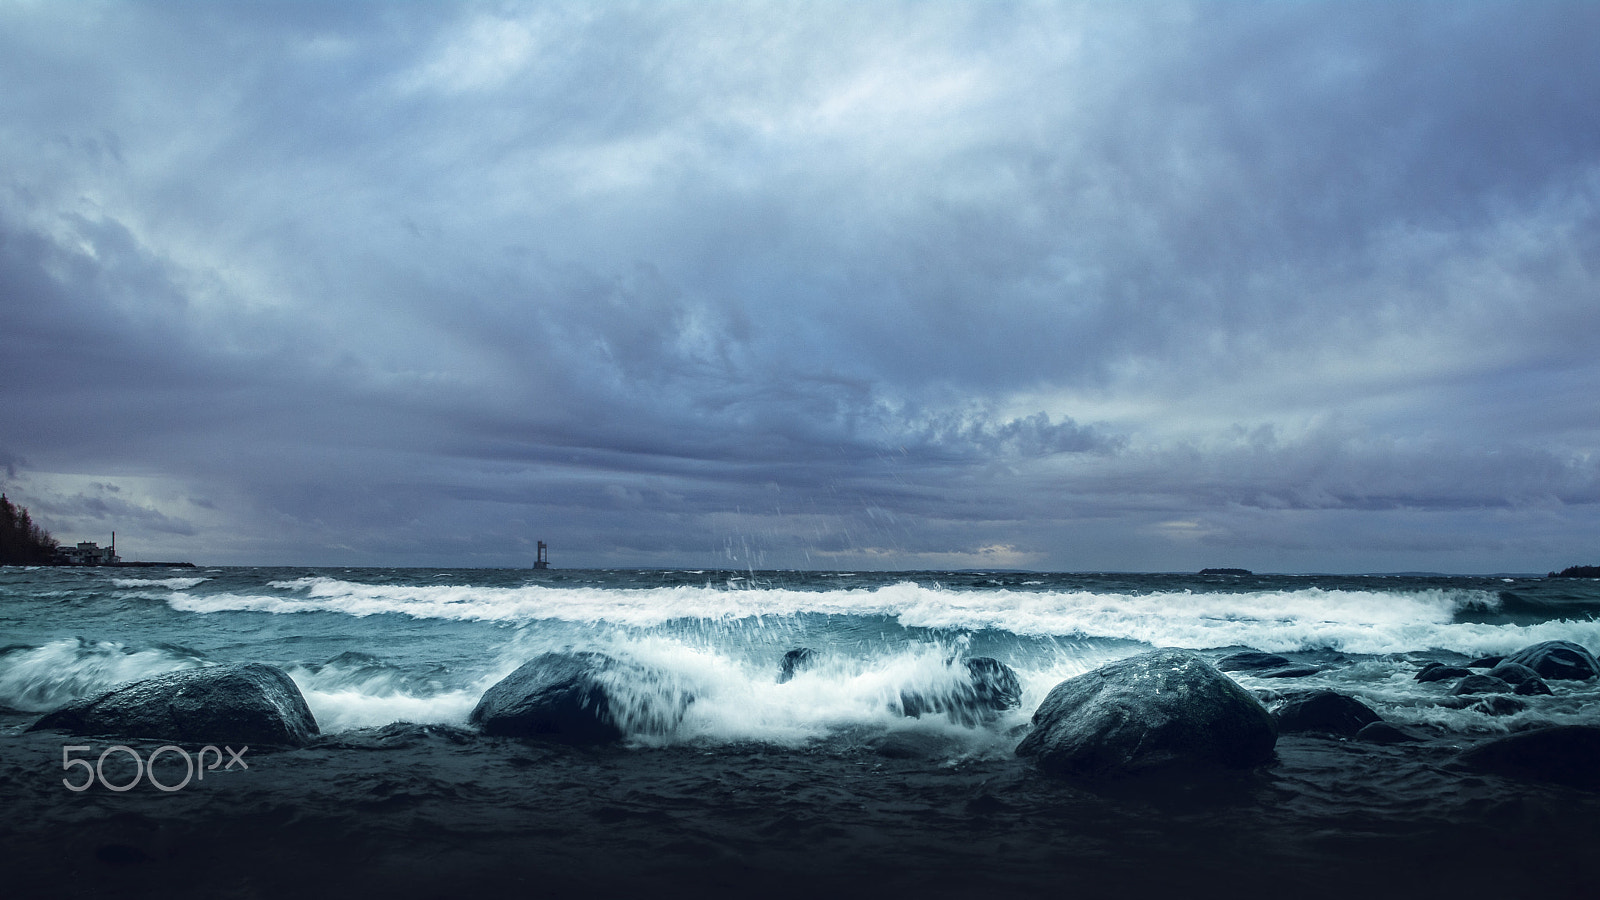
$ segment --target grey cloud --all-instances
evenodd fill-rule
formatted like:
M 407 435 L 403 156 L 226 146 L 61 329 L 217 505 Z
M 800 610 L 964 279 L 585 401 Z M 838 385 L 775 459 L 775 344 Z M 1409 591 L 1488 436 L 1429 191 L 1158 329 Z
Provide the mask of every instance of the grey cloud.
M 81 533 L 102 529 L 110 530 L 120 525 L 126 529 L 162 535 L 194 536 L 200 532 L 193 523 L 167 515 L 156 509 L 113 496 L 117 491 L 102 485 L 95 494 L 80 493 L 65 497 L 47 497 L 39 504 L 40 512 L 55 521 L 64 522 L 74 532 Z
M 1009 546 L 1044 566 L 1163 565 L 1188 539 L 1159 523 L 1262 516 L 1247 526 L 1191 530 L 1194 544 L 1248 534 L 1270 543 L 1273 516 L 1330 529 L 1292 549 L 1355 565 L 1389 524 L 1424 510 L 1471 524 L 1440 531 L 1475 542 L 1483 510 L 1552 510 L 1579 534 L 1596 504 L 1594 362 L 1596 264 L 1600 262 L 1600 133 L 1587 126 L 1600 73 L 1600 13 L 1590 4 L 1292 4 L 697 6 L 643 4 L 114 4 L 0 9 L 0 431 L 8 480 L 39 490 L 62 473 L 159 472 L 231 527 L 181 546 L 312 560 L 517 560 L 530 530 L 560 530 L 607 565 L 759 550 L 772 563 L 858 548 L 875 564 Z M 1519 559 L 1538 555 L 1531 538 L 1500 545 Z

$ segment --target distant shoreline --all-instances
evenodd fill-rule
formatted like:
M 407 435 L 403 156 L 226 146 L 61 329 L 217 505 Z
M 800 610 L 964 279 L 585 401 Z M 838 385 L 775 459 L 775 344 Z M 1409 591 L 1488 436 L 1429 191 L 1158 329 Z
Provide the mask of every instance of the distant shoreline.
M 91 564 L 59 563 L 39 564 L 40 567 L 51 568 L 197 568 L 196 564 L 191 562 L 135 561 L 120 561 L 113 563 L 97 563 Z

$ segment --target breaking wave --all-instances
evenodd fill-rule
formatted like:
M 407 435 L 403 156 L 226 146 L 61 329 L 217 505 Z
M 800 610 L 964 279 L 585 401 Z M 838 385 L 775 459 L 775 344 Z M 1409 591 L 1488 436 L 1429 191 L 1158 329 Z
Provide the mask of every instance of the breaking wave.
M 359 617 L 390 614 L 422 619 L 511 623 L 550 621 L 649 629 L 685 622 L 707 623 L 756 622 L 807 615 L 883 617 L 906 628 L 1006 632 L 1018 636 L 1132 640 L 1150 645 L 1195 648 L 1246 646 L 1272 652 L 1327 648 L 1358 653 L 1389 653 L 1424 648 L 1450 649 L 1466 653 L 1507 652 L 1541 639 L 1600 640 L 1600 625 L 1559 619 L 1525 626 L 1461 620 L 1501 604 L 1495 592 L 1439 589 L 1406 592 L 1312 588 L 1233 592 L 1160 592 L 1136 594 L 1077 591 L 960 591 L 905 581 L 874 588 L 816 591 L 775 588 L 736 590 L 707 586 L 630 589 L 543 586 L 491 587 L 460 585 L 374 585 L 319 576 L 269 583 L 274 593 L 193 593 L 177 589 L 166 601 L 175 609 L 192 612 L 331 613 Z

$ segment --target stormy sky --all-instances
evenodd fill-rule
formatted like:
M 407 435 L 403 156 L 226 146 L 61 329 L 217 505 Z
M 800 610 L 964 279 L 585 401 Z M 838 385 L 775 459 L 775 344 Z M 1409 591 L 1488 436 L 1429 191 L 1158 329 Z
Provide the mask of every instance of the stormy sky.
M 1600 557 L 1600 3 L 1018 3 L 1000 2 L 147 3 L 0 1 L 0 487 L 63 541 L 116 539 L 123 557 L 221 564 L 523 566 L 546 539 L 555 565 L 1124 570 L 1540 572 Z

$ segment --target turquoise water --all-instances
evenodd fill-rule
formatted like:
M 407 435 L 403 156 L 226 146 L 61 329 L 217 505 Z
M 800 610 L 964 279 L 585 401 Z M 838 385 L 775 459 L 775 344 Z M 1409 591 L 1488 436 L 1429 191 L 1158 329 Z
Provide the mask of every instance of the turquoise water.
M 1185 647 L 1217 657 L 1242 647 L 1275 652 L 1322 668 L 1292 687 L 1330 687 L 1359 696 L 1392 721 L 1434 724 L 1465 732 L 1506 731 L 1528 721 L 1584 721 L 1600 708 L 1600 686 L 1566 683 L 1518 715 L 1495 717 L 1442 704 L 1445 687 L 1413 680 L 1422 661 L 1506 654 L 1541 640 L 1568 640 L 1600 650 L 1600 582 L 1568 579 L 1428 576 L 1221 576 L 938 572 L 848 573 L 837 572 L 211 568 L 170 570 L 0 568 L 0 702 L 17 720 L 161 671 L 214 663 L 264 662 L 283 667 L 300 686 L 325 733 L 404 721 L 461 725 L 485 688 L 537 653 L 555 649 L 596 649 L 643 663 L 659 676 L 641 692 L 680 692 L 697 698 L 686 717 L 666 731 L 636 733 L 634 740 L 657 743 L 711 743 L 754 740 L 794 746 L 849 729 L 944 728 L 979 752 L 1009 750 L 1008 731 L 1023 723 L 1053 684 L 1108 661 L 1156 647 Z M 994 657 L 1015 669 L 1024 688 L 1022 707 L 985 726 L 903 718 L 893 703 L 904 688 L 935 689 L 951 675 L 947 660 L 966 655 Z M 798 646 L 817 650 L 820 664 L 784 686 L 774 679 L 783 653 Z M 1286 683 L 1236 675 L 1248 688 L 1281 689 Z

